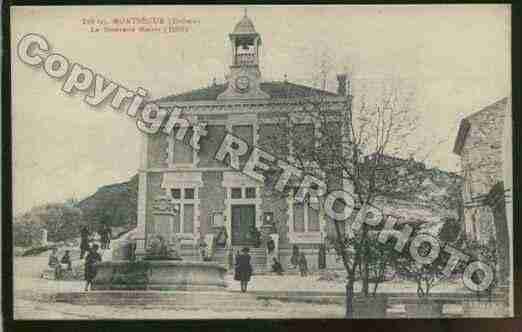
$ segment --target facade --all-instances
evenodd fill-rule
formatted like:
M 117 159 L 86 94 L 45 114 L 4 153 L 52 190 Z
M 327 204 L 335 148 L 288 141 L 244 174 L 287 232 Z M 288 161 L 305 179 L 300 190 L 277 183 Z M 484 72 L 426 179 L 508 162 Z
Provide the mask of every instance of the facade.
M 461 167 L 464 180 L 463 190 L 465 231 L 468 238 L 486 244 L 495 234 L 495 226 L 493 210 L 487 204 L 483 204 L 486 197 L 495 186 L 503 181 L 503 149 L 504 131 L 506 114 L 507 98 L 504 98 L 465 118 L 461 121 L 453 152 L 461 157 Z
M 265 230 L 275 242 L 277 255 L 284 264 L 289 258 L 293 245 L 297 245 L 310 257 L 309 263 L 312 267 L 317 264 L 317 250 L 333 227 L 327 223 L 324 213 L 311 208 L 308 204 L 297 204 L 291 195 L 274 194 L 261 182 L 247 176 L 214 158 L 227 132 L 232 133 L 246 142 L 250 148 L 258 147 L 270 153 L 274 145 L 267 138 L 277 133 L 281 114 L 291 114 L 292 119 L 304 134 L 302 142 L 287 142 L 281 146 L 289 150 L 301 146 L 308 135 L 317 135 L 316 124 L 301 113 L 305 99 L 319 96 L 325 100 L 329 108 L 341 110 L 346 103 L 346 75 L 340 75 L 338 92 L 334 93 L 284 81 L 276 82 L 262 82 L 259 52 L 262 42 L 261 35 L 257 33 L 251 20 L 245 15 L 235 27 L 229 38 L 233 50 L 228 81 L 224 84 L 216 84 L 189 92 L 165 97 L 156 101 L 160 108 L 169 109 L 176 106 L 193 126 L 188 129 L 183 141 L 176 140 L 179 127 L 170 134 L 144 135 L 141 167 L 139 171 L 138 228 L 141 238 L 138 242 L 137 254 L 143 253 L 149 239 L 156 234 L 167 236 L 177 234 L 187 248 L 193 246 L 199 238 L 204 238 L 210 247 L 220 242 L 222 254 L 227 257 L 241 247 L 255 245 L 251 229 Z M 190 140 L 199 123 L 206 122 L 206 135 L 201 137 L 198 149 L 190 147 Z M 240 164 L 244 165 L 247 160 L 240 157 Z

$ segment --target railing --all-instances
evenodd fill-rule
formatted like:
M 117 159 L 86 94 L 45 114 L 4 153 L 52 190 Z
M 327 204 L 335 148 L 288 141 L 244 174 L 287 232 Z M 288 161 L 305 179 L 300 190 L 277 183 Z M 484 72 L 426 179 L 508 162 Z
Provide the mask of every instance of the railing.
M 255 54 L 236 54 L 235 65 L 253 65 L 257 64 Z

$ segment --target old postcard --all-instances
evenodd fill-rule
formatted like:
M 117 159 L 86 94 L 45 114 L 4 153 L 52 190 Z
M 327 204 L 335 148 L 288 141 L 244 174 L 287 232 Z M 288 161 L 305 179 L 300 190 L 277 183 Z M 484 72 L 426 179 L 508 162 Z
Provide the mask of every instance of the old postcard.
M 512 162 L 511 118 L 511 14 L 509 5 L 281 6 L 11 6 L 11 31 L 14 306 L 14 319 L 93 319 L 356 318 L 433 318 L 512 317 L 513 311 Z

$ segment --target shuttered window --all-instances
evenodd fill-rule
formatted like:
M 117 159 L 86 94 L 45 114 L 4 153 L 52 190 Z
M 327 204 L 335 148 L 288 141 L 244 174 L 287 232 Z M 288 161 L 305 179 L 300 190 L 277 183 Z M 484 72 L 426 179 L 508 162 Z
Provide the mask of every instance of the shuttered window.
M 173 215 L 172 223 L 172 227 L 173 233 L 180 233 L 181 230 L 180 225 L 180 214 L 178 213 Z
M 239 157 L 240 165 L 244 165 L 248 159 L 249 156 L 253 146 L 253 126 L 251 125 L 236 125 L 238 126 L 233 126 L 233 131 L 234 135 L 240 138 L 247 143 L 249 149 L 248 150 L 245 154 Z
M 207 135 L 201 137 L 200 142 L 199 140 L 200 148 L 198 154 L 200 161 L 199 163 L 200 167 L 220 167 L 224 166 L 221 162 L 217 161 L 214 157 L 220 146 L 225 136 L 225 125 L 206 125 Z
M 303 204 L 298 203 L 294 203 L 293 211 L 294 223 L 294 232 L 304 232 L 305 230 L 304 209 L 304 208 Z
M 174 145 L 173 158 L 174 164 L 189 164 L 193 163 L 193 150 L 190 144 L 190 139 L 192 136 L 193 131 L 192 128 L 188 128 L 185 135 L 183 140 L 174 139 Z
M 309 206 L 308 209 L 308 231 L 311 232 L 316 232 L 320 231 L 319 217 L 319 213 L 318 210 L 314 209 L 313 208 Z

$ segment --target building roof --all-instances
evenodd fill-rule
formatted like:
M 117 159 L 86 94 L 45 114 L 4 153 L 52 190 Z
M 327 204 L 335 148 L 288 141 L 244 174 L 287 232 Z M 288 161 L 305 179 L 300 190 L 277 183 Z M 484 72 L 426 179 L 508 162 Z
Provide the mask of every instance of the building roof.
M 233 34 L 255 34 L 257 33 L 253 24 L 253 23 L 249 17 L 245 14 L 241 20 L 237 23 L 234 29 Z
M 485 107 L 479 111 L 475 112 L 461 120 L 454 147 L 453 152 L 458 155 L 460 155 L 464 146 L 468 131 L 471 127 L 471 120 L 480 114 L 484 112 L 490 111 L 502 107 L 505 109 L 505 107 L 507 104 L 507 96 L 501 99 L 490 105 Z
M 340 96 L 335 93 L 289 82 L 274 81 L 272 82 L 264 82 L 260 83 L 260 88 L 272 98 L 301 98 L 317 96 L 327 96 L 336 97 Z M 184 93 L 163 97 L 156 100 L 156 102 L 179 102 L 202 101 L 215 101 L 219 95 L 225 91 L 228 85 L 229 84 L 213 84 L 213 85 L 203 88 L 192 90 Z

